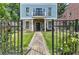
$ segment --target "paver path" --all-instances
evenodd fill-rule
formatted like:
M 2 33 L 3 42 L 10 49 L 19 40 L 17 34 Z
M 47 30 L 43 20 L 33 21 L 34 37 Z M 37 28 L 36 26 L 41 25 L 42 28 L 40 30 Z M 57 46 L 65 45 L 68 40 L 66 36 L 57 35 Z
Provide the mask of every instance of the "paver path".
M 29 48 L 30 46 L 30 50 L 28 54 L 29 55 L 48 55 L 49 53 L 46 45 L 42 34 L 41 32 L 35 32 L 35 33 L 31 42 L 30 43 Z

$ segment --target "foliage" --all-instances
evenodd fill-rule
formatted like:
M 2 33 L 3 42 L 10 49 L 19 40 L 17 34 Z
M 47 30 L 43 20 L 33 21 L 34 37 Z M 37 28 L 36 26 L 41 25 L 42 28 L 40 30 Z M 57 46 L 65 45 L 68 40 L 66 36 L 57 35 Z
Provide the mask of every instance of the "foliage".
M 58 48 L 62 51 L 61 52 L 61 54 L 73 54 L 77 51 L 78 45 L 78 39 L 76 34 L 74 35 L 70 36 L 72 35 L 68 35 L 67 39 L 67 43 L 66 41 L 66 37 L 65 39 L 62 50 L 61 49 L 61 47 Z
M 9 20 L 18 20 L 19 18 L 19 7 L 20 9 L 19 3 L 1 3 L 0 6 L 0 19 Z
M 59 3 L 57 4 L 58 6 L 57 5 L 58 11 L 58 17 L 59 17 L 64 13 L 65 9 L 67 6 L 67 4 L 65 3 Z

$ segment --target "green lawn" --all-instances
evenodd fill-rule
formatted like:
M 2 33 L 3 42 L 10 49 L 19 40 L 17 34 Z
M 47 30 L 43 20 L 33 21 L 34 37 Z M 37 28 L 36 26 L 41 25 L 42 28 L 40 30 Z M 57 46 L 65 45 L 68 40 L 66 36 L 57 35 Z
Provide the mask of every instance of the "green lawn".
M 42 32 L 46 42 L 47 46 L 49 50 L 50 54 L 52 54 L 52 32 L 50 31 L 46 31 L 48 32 Z M 59 47 L 62 46 L 62 39 L 61 38 L 63 33 L 61 32 L 59 33 L 60 32 L 55 33 L 57 32 L 54 32 L 54 50 L 56 53 L 56 45 L 58 44 Z M 66 33 L 64 33 L 64 36 L 66 36 Z M 56 40 L 57 38 L 57 42 L 56 44 Z M 61 33 L 61 37 L 60 35 Z M 60 39 L 61 39 L 61 40 L 60 41 Z
M 8 37 L 9 39 L 8 40 L 7 43 L 8 43 L 8 46 L 6 47 L 6 39 L 5 39 L 5 36 L 6 34 L 4 34 L 4 32 L 2 32 L 2 39 L 3 39 L 2 48 L 3 49 L 3 52 L 7 48 L 8 51 L 11 48 L 9 47 L 11 45 L 12 49 L 14 49 L 14 44 L 15 44 L 16 47 L 16 50 L 18 48 L 18 41 L 19 41 L 19 45 L 20 45 L 21 40 L 20 40 L 21 37 L 20 37 L 21 34 L 19 33 L 19 40 L 18 40 L 18 33 L 17 32 L 15 33 L 15 43 L 14 43 L 14 33 L 12 33 L 13 34 Z M 34 32 L 23 32 L 23 50 L 26 50 L 34 34 Z M 11 42 L 10 42 L 11 39 Z M 10 37 L 12 37 L 10 38 Z M 12 39 L 11 38 L 12 38 Z M 11 43 L 12 42 L 12 43 Z M 20 46 L 19 46 L 20 47 Z M 8 48 L 7 47 L 8 47 Z M 1 50 L 1 49 L 0 49 Z
M 70 46 L 76 43 L 75 42 L 78 42 L 76 41 L 78 38 L 75 38 L 75 37 L 71 36 L 71 38 L 69 37 L 70 34 L 69 34 L 69 32 L 67 33 L 67 35 L 66 35 L 66 32 L 63 33 L 63 32 L 54 32 L 54 54 L 56 54 L 56 49 L 57 49 L 59 55 L 61 52 L 60 50 L 62 48 L 63 49 L 63 44 L 64 44 L 64 52 L 67 52 L 71 50 L 69 46 L 70 44 Z M 47 46 L 51 55 L 52 54 L 52 32 L 50 31 L 49 32 L 42 32 L 45 39 Z M 63 38 L 64 38 L 64 41 L 63 41 Z M 67 43 L 66 43 L 66 40 L 67 40 Z M 65 35 L 63 36 L 63 35 Z M 66 37 L 67 37 L 67 38 Z M 70 50 L 69 49 L 70 49 Z M 79 49 L 78 49 L 79 50 Z M 74 50 L 73 50 L 74 51 Z
M 52 31 L 48 31 L 46 32 L 42 32 L 46 42 L 47 46 L 49 50 L 50 54 L 52 54 Z M 60 48 L 60 44 L 62 47 L 63 42 L 62 44 L 62 39 L 61 38 L 63 33 L 61 32 L 54 32 L 54 50 L 56 53 L 56 47 L 57 43 Z M 64 36 L 66 36 L 66 33 L 64 31 Z M 57 42 L 56 44 L 56 40 L 57 38 Z M 60 35 L 61 33 L 61 37 Z M 60 39 L 61 39 L 61 40 L 60 41 Z
M 27 32 L 23 34 L 23 47 L 25 50 L 28 46 L 28 45 L 30 42 L 34 34 L 34 32 Z
M 46 42 L 48 48 L 50 53 L 52 54 L 52 32 L 51 31 L 49 32 L 42 32 Z
M 34 32 L 23 32 L 23 50 L 25 51 L 27 48 L 34 34 Z M 15 37 L 16 43 L 15 44 L 17 49 L 18 45 L 18 40 L 19 42 L 19 45 L 21 41 L 19 37 L 19 40 L 17 39 L 18 37 L 18 33 L 15 33 L 16 37 L 16 39 Z M 12 48 L 14 48 L 14 32 L 12 35 Z M 21 35 L 20 33 L 19 36 Z
M 64 34 L 64 38 L 66 38 L 66 33 L 65 32 L 64 33 L 63 32 L 56 32 L 54 31 L 54 50 L 56 54 L 56 46 L 57 46 L 57 50 L 58 48 L 62 48 L 63 45 L 63 43 L 62 43 L 63 41 L 62 40 L 63 40 L 63 34 Z M 26 50 L 34 34 L 34 32 L 23 32 L 23 50 Z M 46 44 L 49 50 L 50 54 L 52 54 L 52 32 L 51 31 L 48 31 L 48 32 L 42 32 L 43 36 L 44 36 L 46 43 Z M 4 35 L 2 37 L 4 39 L 3 41 L 2 47 L 3 47 L 3 50 L 4 50 L 6 44 L 6 41 L 5 42 Z M 12 34 L 12 48 L 14 48 L 14 33 Z M 17 36 L 19 35 L 17 33 L 15 33 L 16 34 L 16 47 L 18 46 L 17 43 L 18 43 Z M 57 43 L 56 43 L 56 40 L 57 40 Z M 7 43 L 10 44 L 10 42 Z M 74 37 L 70 38 L 71 39 Z M 67 40 L 69 40 L 69 38 Z M 10 39 L 8 41 L 10 41 Z M 67 35 L 69 35 L 67 34 Z M 4 34 L 4 33 L 3 34 Z M 70 42 L 71 43 L 71 42 Z M 58 52 L 59 52 L 59 51 Z

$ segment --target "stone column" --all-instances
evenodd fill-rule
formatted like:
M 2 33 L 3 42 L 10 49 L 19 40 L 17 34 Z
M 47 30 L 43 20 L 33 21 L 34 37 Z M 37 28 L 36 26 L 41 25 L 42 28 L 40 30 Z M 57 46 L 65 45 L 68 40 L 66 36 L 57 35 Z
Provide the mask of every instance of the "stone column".
M 46 31 L 46 19 L 44 19 L 44 31 Z
M 33 20 L 32 18 L 32 31 L 34 31 Z
M 26 28 L 26 19 L 24 19 L 23 22 L 23 30 L 27 29 Z

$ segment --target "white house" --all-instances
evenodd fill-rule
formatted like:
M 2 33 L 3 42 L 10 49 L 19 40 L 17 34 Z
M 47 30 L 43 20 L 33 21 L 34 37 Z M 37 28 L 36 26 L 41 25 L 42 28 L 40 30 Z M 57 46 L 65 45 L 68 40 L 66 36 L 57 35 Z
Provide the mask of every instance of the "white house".
M 52 20 L 58 19 L 57 18 L 57 4 L 55 3 L 21 3 L 20 6 L 20 20 L 23 20 L 23 26 L 24 24 L 23 28 L 26 30 L 33 31 L 43 31 L 52 30 Z

